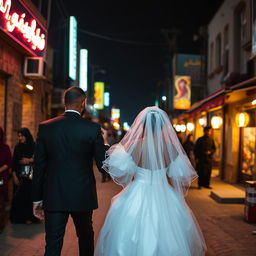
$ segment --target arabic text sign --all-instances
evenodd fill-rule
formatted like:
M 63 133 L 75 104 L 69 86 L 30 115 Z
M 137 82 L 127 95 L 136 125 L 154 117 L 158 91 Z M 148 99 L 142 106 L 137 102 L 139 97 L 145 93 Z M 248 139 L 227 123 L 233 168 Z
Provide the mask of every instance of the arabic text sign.
M 43 56 L 46 48 L 46 37 L 47 31 L 44 26 L 41 25 L 34 15 L 21 1 L 17 0 L 0 0 L 0 29 L 4 31 L 5 33 L 19 44 L 34 56 Z
M 177 64 L 176 75 L 190 76 L 191 77 L 191 81 L 193 85 L 198 85 L 200 84 L 201 74 L 201 60 L 200 55 L 184 54 L 177 54 Z

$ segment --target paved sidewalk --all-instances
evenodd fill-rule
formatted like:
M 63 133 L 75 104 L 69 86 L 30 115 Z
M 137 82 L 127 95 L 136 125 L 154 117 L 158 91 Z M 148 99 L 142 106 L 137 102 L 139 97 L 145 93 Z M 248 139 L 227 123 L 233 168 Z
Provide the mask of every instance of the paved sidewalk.
M 251 256 L 256 255 L 256 235 L 252 235 L 251 231 L 256 230 L 256 225 L 246 223 L 243 219 L 243 214 L 244 206 L 241 204 L 219 204 L 210 197 L 210 190 L 206 189 L 198 190 L 195 188 L 196 184 L 189 190 L 187 201 L 198 221 L 204 234 L 208 248 L 207 256 Z M 4 231 L 0 236 L 0 256 L 39 256 L 43 255 L 44 249 L 44 228 L 42 224 L 28 225 L 16 225 L 8 224 Z M 97 172 L 97 182 L 99 202 L 100 208 L 94 212 L 94 218 L 95 240 L 97 239 L 98 233 L 103 222 L 112 197 L 119 192 L 121 188 L 112 182 L 100 183 L 100 176 Z M 78 255 L 77 240 L 71 219 L 67 226 L 62 256 L 74 256 Z M 221 188 L 222 184 L 219 182 L 213 182 L 211 186 Z

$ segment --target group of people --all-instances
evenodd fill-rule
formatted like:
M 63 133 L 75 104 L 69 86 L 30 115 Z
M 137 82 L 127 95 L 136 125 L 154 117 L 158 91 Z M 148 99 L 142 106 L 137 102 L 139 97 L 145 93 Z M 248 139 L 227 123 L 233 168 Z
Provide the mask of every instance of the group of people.
M 7 145 L 4 131 L 0 126 L 0 181 L 1 179 L 0 191 L 2 198 L 3 204 L 7 205 L 10 199 L 9 183 L 12 178 L 13 184 L 12 198 L 10 212 L 10 222 L 17 224 L 23 223 L 29 224 L 39 222 L 39 220 L 33 214 L 32 189 L 32 179 L 33 159 L 35 147 L 35 143 L 33 138 L 28 128 L 21 128 L 17 133 L 18 142 L 15 146 L 12 154 L 9 146 Z
M 204 135 L 201 137 L 194 143 L 193 135 L 189 134 L 183 144 L 182 140 L 181 133 L 177 135 L 191 163 L 196 170 L 198 174 L 198 189 L 202 189 L 200 188 L 204 187 L 209 189 L 213 188 L 210 186 L 210 181 L 212 169 L 213 161 L 213 156 L 216 150 L 216 147 L 213 139 L 211 135 L 212 128 L 210 126 L 206 126 L 205 128 L 204 126 Z

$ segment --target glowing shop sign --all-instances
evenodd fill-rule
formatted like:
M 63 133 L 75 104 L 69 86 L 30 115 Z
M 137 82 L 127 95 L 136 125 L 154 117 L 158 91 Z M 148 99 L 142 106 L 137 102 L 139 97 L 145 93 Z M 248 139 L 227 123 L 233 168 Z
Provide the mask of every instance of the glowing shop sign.
M 33 55 L 39 56 L 43 56 L 44 51 L 46 47 L 46 36 L 47 30 L 37 21 L 35 17 L 27 7 L 18 0 L 0 0 L 0 28 L 13 39 L 21 45 Z
M 80 88 L 81 88 L 85 91 L 87 91 L 88 85 L 88 50 L 86 49 L 81 49 L 80 52 L 80 69 L 79 84 Z
M 99 110 L 105 109 L 104 108 L 104 82 L 95 82 L 94 85 L 94 98 L 95 102 L 94 107 Z
M 69 76 L 72 80 L 76 80 L 77 64 L 77 21 L 75 17 L 74 16 L 70 16 L 69 23 Z
M 110 105 L 110 93 L 109 92 L 105 92 L 104 95 L 104 106 L 109 107 Z

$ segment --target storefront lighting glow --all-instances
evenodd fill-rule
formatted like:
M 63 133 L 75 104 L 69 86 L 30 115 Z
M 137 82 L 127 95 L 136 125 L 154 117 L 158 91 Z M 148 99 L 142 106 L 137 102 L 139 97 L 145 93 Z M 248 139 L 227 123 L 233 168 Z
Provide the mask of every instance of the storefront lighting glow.
M 114 121 L 113 126 L 115 130 L 119 130 L 120 126 L 121 125 L 117 122 L 115 122 Z
M 179 132 L 181 131 L 181 125 L 177 124 L 175 127 L 176 131 Z
M 250 118 L 249 114 L 245 112 L 241 112 L 241 113 L 236 114 L 236 123 L 238 127 L 245 127 L 249 124 Z
M 79 87 L 83 89 L 85 91 L 87 91 L 88 85 L 88 50 L 86 49 L 81 49 L 80 52 L 80 70 L 79 83 Z
M 162 100 L 165 101 L 167 100 L 167 97 L 166 96 L 162 96 Z
M 194 130 L 194 124 L 190 122 L 188 123 L 187 124 L 187 130 L 190 132 Z
M 69 76 L 72 80 L 76 80 L 77 56 L 77 22 L 75 17 L 74 16 L 70 16 L 69 23 Z
M 186 130 L 186 125 L 185 124 L 181 124 L 180 126 L 180 130 L 181 132 L 185 132 Z
M 219 116 L 213 116 L 211 119 L 211 124 L 213 129 L 219 129 L 221 126 L 223 122 L 221 117 Z
M 256 105 L 256 99 L 252 101 L 252 105 Z
M 130 130 L 130 126 L 129 126 L 128 122 L 124 122 L 123 124 L 123 128 L 125 131 L 129 131 Z
M 25 86 L 28 90 L 32 91 L 34 89 L 33 85 L 27 84 Z
M 201 117 L 198 122 L 200 122 L 198 123 L 202 126 L 206 126 L 207 122 L 206 117 Z

